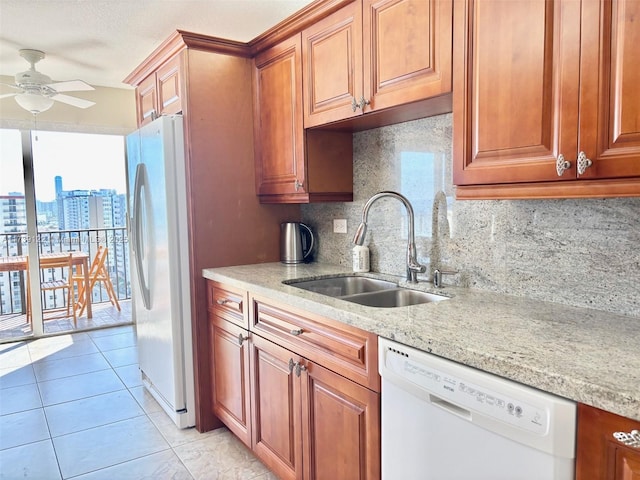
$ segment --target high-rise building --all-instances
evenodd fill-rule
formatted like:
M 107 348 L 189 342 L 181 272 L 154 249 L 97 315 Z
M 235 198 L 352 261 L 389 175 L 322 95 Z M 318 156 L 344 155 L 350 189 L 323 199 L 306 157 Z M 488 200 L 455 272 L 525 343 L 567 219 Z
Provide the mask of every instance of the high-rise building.
M 24 236 L 27 224 L 25 198 L 22 193 L 12 193 L 0 197 L 0 256 L 11 256 L 21 254 L 23 249 L 27 248 L 24 244 Z M 22 272 L 0 272 L 0 314 L 22 312 L 24 303 L 23 291 L 24 277 Z
M 26 232 L 26 224 L 27 226 L 25 199 L 24 194 L 12 192 L 8 195 L 0 196 L 0 232 Z
M 58 226 L 60 230 L 65 230 L 64 217 L 64 209 L 62 199 L 63 194 L 63 190 L 62 177 L 57 175 L 54 180 L 55 182 L 55 190 L 56 196 L 57 210 Z

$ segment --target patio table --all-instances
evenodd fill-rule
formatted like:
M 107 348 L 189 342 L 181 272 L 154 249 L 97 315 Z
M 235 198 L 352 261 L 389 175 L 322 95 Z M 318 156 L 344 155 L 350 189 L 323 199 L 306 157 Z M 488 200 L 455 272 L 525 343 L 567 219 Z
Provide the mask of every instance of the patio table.
M 75 266 L 81 266 L 83 273 L 85 285 L 89 285 L 89 255 L 81 251 L 73 251 L 71 252 L 62 252 L 46 253 L 40 254 L 40 268 L 47 268 L 47 260 L 62 260 L 68 257 L 69 254 L 72 254 L 72 264 Z M 0 272 L 27 270 L 28 266 L 28 255 L 20 255 L 18 256 L 8 256 L 0 257 Z M 92 316 L 91 291 L 87 288 L 85 288 L 87 311 L 87 318 L 91 320 Z

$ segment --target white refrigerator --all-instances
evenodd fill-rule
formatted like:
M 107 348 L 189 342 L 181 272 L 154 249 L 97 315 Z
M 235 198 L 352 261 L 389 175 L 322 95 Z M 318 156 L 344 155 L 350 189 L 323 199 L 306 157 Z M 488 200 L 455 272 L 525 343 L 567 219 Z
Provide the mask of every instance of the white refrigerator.
M 184 428 L 195 425 L 195 396 L 191 323 L 186 181 L 183 124 L 181 115 L 162 116 L 127 137 L 127 172 L 128 176 L 129 240 L 132 260 L 131 281 L 134 320 L 136 327 L 139 363 L 143 384 L 178 426 Z

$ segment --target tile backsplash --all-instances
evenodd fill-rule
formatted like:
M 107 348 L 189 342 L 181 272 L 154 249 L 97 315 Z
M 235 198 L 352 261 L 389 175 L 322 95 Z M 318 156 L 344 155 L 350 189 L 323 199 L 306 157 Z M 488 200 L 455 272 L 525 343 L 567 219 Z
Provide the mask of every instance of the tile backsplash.
M 433 269 L 456 270 L 458 274 L 444 277 L 444 284 L 448 283 L 640 317 L 640 198 L 497 201 L 455 200 L 455 188 L 452 184 L 452 114 L 447 114 L 354 134 L 354 201 L 349 203 L 331 203 L 302 206 L 303 221 L 311 226 L 318 236 L 316 258 L 321 262 L 351 266 L 352 238 L 361 219 L 363 206 L 372 195 L 381 190 L 391 190 L 403 193 L 411 202 L 415 212 L 416 243 L 419 261 L 427 266 L 427 273 L 420 280 L 430 280 Z M 401 202 L 392 198 L 381 198 L 370 207 L 365 243 L 371 250 L 371 271 L 400 275 L 405 275 L 407 234 L 407 214 Z M 333 233 L 333 219 L 347 218 L 348 234 Z

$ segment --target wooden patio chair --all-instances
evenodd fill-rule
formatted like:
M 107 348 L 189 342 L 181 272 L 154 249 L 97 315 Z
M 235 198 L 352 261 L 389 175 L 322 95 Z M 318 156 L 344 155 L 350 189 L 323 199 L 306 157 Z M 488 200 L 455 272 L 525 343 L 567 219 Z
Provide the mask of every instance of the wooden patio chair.
M 96 254 L 89 268 L 89 291 L 92 292 L 96 283 L 103 283 L 109 297 L 110 302 L 121 312 L 121 309 L 118 300 L 105 264 L 108 252 L 108 248 L 100 245 Z M 78 297 L 75 307 L 80 309 L 78 316 L 82 316 L 86 307 L 86 300 L 84 275 L 80 274 L 73 275 L 73 282 L 78 284 Z
M 59 311 L 66 311 L 66 315 L 45 318 L 44 302 L 43 305 L 43 320 L 72 317 L 75 325 L 77 321 L 73 279 L 74 273 L 72 254 L 59 258 L 53 258 L 41 257 L 39 260 L 39 269 L 61 269 L 62 275 L 61 279 L 49 280 L 40 283 L 40 289 L 41 293 L 58 290 L 67 290 L 66 295 L 66 306 L 62 308 L 50 309 L 46 312 Z M 31 323 L 31 294 L 30 289 L 27 289 L 27 323 Z M 29 267 L 27 263 L 27 285 L 30 285 L 29 280 Z

